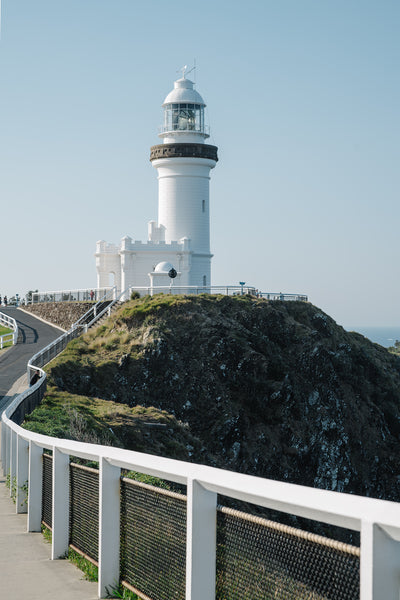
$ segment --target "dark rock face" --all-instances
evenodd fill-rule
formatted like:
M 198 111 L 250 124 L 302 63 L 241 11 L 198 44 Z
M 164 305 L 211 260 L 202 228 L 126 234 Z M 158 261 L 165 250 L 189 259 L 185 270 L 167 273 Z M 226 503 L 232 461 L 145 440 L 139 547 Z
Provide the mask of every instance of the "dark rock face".
M 322 311 L 307 303 L 268 301 L 245 297 L 204 297 L 171 297 L 168 302 L 157 297 L 134 301 L 120 310 L 110 321 L 109 329 L 100 328 L 97 334 L 75 341 L 68 352 L 55 363 L 50 372 L 51 378 L 61 389 L 133 405 L 153 406 L 168 412 L 189 425 L 190 431 L 225 468 L 299 484 L 399 501 L 400 497 L 400 358 L 357 334 L 346 332 Z M 103 337 L 108 354 L 94 353 L 93 344 L 100 344 Z

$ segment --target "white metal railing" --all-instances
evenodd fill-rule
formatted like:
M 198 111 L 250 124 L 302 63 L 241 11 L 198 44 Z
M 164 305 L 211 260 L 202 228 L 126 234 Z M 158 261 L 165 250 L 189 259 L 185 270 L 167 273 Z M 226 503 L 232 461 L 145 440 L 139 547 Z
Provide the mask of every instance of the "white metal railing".
M 106 314 L 110 316 L 112 307 L 127 293 L 127 290 L 118 294 L 115 287 L 109 288 L 105 294 L 83 315 L 74 323 L 70 329 L 37 353 L 28 361 L 27 370 L 28 381 L 31 381 L 32 375 L 41 367 L 48 363 L 60 353 L 70 341 L 85 332 Z
M 117 289 L 114 287 L 105 287 L 103 288 L 87 288 L 66 290 L 35 292 L 32 293 L 32 298 L 28 303 L 50 302 L 71 301 L 97 301 L 112 290 Z
M 300 294 L 268 292 L 262 292 L 251 286 L 202 286 L 182 286 L 173 284 L 165 286 L 152 286 L 144 287 L 132 286 L 128 289 L 130 293 L 137 291 L 141 296 L 148 295 L 153 295 L 158 293 L 179 294 L 192 294 L 197 295 L 206 293 L 218 295 L 217 294 L 233 296 L 236 295 L 250 295 L 270 300 L 293 301 L 308 301 L 308 296 L 304 294 Z
M 360 568 L 361 600 L 398 600 L 400 587 L 400 504 L 386 501 L 322 490 L 245 475 L 214 468 L 116 448 L 49 437 L 28 431 L 19 427 L 34 395 L 42 397 L 46 384 L 46 373 L 36 366 L 41 376 L 37 382 L 13 400 L 2 416 L 1 457 L 4 473 L 16 482 L 16 513 L 28 512 L 27 531 L 40 531 L 42 510 L 42 453 L 45 448 L 53 452 L 52 549 L 52 560 L 64 556 L 68 546 L 69 506 L 68 467 L 70 456 L 97 461 L 100 469 L 99 490 L 99 571 L 98 594 L 100 598 L 105 597 L 107 587 L 113 586 L 119 577 L 119 485 L 121 469 L 132 470 L 187 485 L 186 600 L 215 600 L 216 510 L 218 493 L 232 498 L 275 510 L 359 531 L 361 535 Z M 28 479 L 28 498 L 25 484 Z
M 4 334 L 0 336 L 0 349 L 3 349 L 4 345 L 10 342 L 14 345 L 17 343 L 18 335 L 18 327 L 17 323 L 15 319 L 1 312 L 0 313 L 0 324 L 12 330 L 12 332 Z
M 206 293 L 211 294 L 234 295 L 250 295 L 264 298 L 270 300 L 293 301 L 308 301 L 308 296 L 304 294 L 273 292 L 263 292 L 252 286 L 181 286 L 173 283 L 165 286 L 130 286 L 124 293 L 120 295 L 121 299 L 127 300 L 132 291 L 137 291 L 141 296 L 152 295 L 159 293 L 178 294 L 192 294 L 197 295 Z M 94 299 L 97 300 L 101 298 L 103 294 L 117 289 L 115 288 L 97 288 L 93 290 L 88 289 L 60 291 L 54 292 L 37 292 L 32 294 L 32 303 L 43 302 L 78 301 L 90 300 L 90 293 L 94 291 Z M 115 294 L 119 293 L 115 290 Z
M 186 600 L 215 600 L 215 572 L 216 506 L 218 493 L 233 498 L 261 506 L 361 532 L 360 574 L 361 580 L 361 600 L 399 599 L 400 549 L 400 505 L 396 503 L 310 488 L 261 478 L 121 449 L 54 438 L 26 431 L 10 419 L 25 398 L 44 384 L 45 372 L 42 379 L 15 399 L 2 415 L 2 462 L 5 473 L 16 479 L 17 498 L 16 512 L 28 512 L 28 531 L 39 531 L 41 522 L 42 482 L 42 450 L 47 449 L 53 451 L 53 493 L 52 560 L 63 556 L 68 548 L 69 497 L 68 486 L 68 465 L 70 455 L 99 462 L 100 473 L 99 510 L 99 575 L 98 594 L 100 598 L 105 596 L 106 588 L 115 584 L 119 576 L 119 478 L 121 469 L 128 469 L 187 485 L 187 535 Z M 25 500 L 26 479 L 29 491 L 26 509 Z
M 209 125 L 196 125 L 196 127 L 191 128 L 187 128 L 181 129 L 171 124 L 166 125 L 165 124 L 158 126 L 158 133 L 161 134 L 169 133 L 173 135 L 184 133 L 200 133 L 206 137 L 210 137 L 210 129 Z

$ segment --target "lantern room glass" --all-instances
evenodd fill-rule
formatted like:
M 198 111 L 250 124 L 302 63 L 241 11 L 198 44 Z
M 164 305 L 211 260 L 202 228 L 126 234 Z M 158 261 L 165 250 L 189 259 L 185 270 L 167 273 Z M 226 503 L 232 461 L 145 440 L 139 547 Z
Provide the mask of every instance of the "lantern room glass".
M 173 131 L 190 131 L 194 132 L 205 133 L 204 122 L 204 106 L 199 104 L 185 103 L 172 103 L 165 106 L 164 111 L 164 132 Z

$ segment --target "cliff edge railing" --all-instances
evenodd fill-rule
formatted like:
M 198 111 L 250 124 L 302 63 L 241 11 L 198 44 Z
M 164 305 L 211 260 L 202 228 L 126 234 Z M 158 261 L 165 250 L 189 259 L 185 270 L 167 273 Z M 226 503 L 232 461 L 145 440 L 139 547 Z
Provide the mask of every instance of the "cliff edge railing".
M 19 395 L 3 413 L 1 455 L 3 468 L 11 483 L 10 490 L 15 490 L 16 513 L 27 513 L 27 531 L 40 531 L 43 521 L 52 531 L 52 559 L 63 558 L 70 544 L 98 566 L 98 597 L 103 598 L 120 582 L 146 600 L 169 600 L 173 598 L 192 600 L 210 600 L 234 597 L 252 600 L 269 598 L 335 600 L 360 598 L 364 600 L 398 600 L 400 585 L 400 504 L 386 501 L 315 489 L 116 448 L 49 437 L 31 432 L 20 427 L 24 417 L 42 400 L 46 387 L 46 373 L 40 368 L 67 344 L 65 335 L 31 359 L 28 367 L 41 377 L 32 386 Z M 360 532 L 360 548 L 340 543 L 222 506 L 228 500 L 240 501 Z M 171 482 L 172 489 L 167 490 L 135 481 L 125 476 L 132 471 Z M 69 333 L 73 336 L 89 325 L 90 321 L 73 327 Z M 89 467 L 76 463 L 86 460 L 96 464 Z
M 132 292 L 137 292 L 140 296 L 153 295 L 158 293 L 177 294 L 193 294 L 197 295 L 206 293 L 210 294 L 237 295 L 249 294 L 270 300 L 293 301 L 308 301 L 308 295 L 296 293 L 268 292 L 262 292 L 253 286 L 246 286 L 245 284 L 237 286 L 181 286 L 175 283 L 171 283 L 170 285 L 141 287 L 133 286 L 121 293 L 116 288 L 86 289 L 65 290 L 57 291 L 44 291 L 32 293 L 31 303 L 74 301 L 86 301 L 101 298 L 105 292 L 111 293 L 113 289 L 115 294 L 119 294 L 123 300 L 127 300 Z

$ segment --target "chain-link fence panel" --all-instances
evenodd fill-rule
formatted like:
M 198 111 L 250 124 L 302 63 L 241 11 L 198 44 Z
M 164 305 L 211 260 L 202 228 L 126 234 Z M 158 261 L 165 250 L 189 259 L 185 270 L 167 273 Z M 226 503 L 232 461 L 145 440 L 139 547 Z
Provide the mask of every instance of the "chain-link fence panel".
M 283 525 L 239 511 L 219 506 L 217 513 L 217 600 L 356 600 L 360 598 L 359 585 L 359 548 Z
M 52 456 L 44 452 L 42 455 L 43 470 L 42 468 L 42 521 L 47 527 L 52 528 L 52 469 L 53 463 Z
M 76 549 L 89 557 L 96 562 L 98 561 L 99 517 L 99 470 L 72 463 L 70 465 L 70 508 L 69 531 L 69 542 Z
M 128 479 L 123 477 L 121 484 L 121 579 L 140 594 L 154 600 L 185 600 L 186 561 L 186 496 Z

